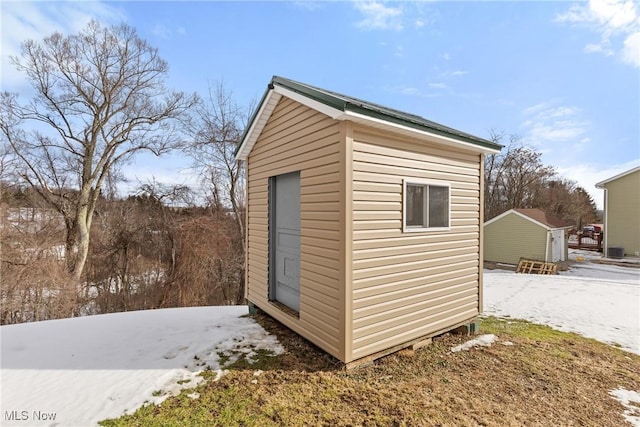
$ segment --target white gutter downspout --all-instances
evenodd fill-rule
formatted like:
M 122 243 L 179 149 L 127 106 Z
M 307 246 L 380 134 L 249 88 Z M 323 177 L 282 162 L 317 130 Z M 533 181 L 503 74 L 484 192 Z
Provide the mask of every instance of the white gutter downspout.
M 549 246 L 550 236 L 551 230 L 547 230 L 546 242 L 545 251 L 545 263 L 548 262 L 548 258 Z

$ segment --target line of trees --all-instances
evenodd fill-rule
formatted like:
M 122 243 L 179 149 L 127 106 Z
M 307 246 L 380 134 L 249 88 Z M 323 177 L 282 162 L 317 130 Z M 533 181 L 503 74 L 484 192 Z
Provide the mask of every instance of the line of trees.
M 225 305 L 242 303 L 244 277 L 242 240 L 238 238 L 236 222 L 229 209 L 211 203 L 204 206 L 187 205 L 184 200 L 194 198 L 191 190 L 181 187 L 164 188 L 157 184 L 144 186 L 138 194 L 124 199 L 99 197 L 91 231 L 91 245 L 81 280 L 75 281 L 66 267 L 64 237 L 66 232 L 63 217 L 42 199 L 37 192 L 26 187 L 4 186 L 2 192 L 0 243 L 2 250 L 0 323 L 4 324 L 93 314 L 157 308 L 206 305 Z
M 34 96 L 26 101 L 14 93 L 0 92 L 0 174 L 2 206 L 0 227 L 1 263 L 0 323 L 10 323 L 144 308 L 241 303 L 244 296 L 243 172 L 232 157 L 249 115 L 236 105 L 222 84 L 212 86 L 206 97 L 171 90 L 165 85 L 169 64 L 129 25 L 104 26 L 94 20 L 76 35 L 53 34 L 42 41 L 24 41 L 20 55 L 11 58 L 16 68 L 24 74 Z M 120 201 L 114 194 L 122 165 L 141 151 L 160 156 L 172 150 L 182 150 L 193 157 L 206 197 L 196 207 L 192 190 L 184 187 L 164 188 L 156 183 L 143 184 L 137 196 Z
M 173 91 L 165 86 L 168 66 L 155 49 L 139 37 L 134 28 L 126 25 L 105 26 L 93 21 L 78 34 L 66 36 L 56 33 L 40 42 L 29 40 L 23 44 L 20 56 L 12 58 L 15 66 L 24 73 L 34 95 L 26 101 L 14 93 L 0 92 L 0 278 L 0 320 L 2 324 L 149 308 L 243 303 L 244 294 L 244 256 L 246 249 L 244 225 L 244 200 L 245 170 L 233 159 L 250 111 L 239 107 L 221 82 L 211 86 L 204 96 Z M 515 207 L 539 207 L 578 225 L 595 220 L 595 206 L 585 190 L 559 177 L 553 168 L 542 165 L 540 153 L 503 134 L 492 134 L 492 139 L 507 146 L 502 153 L 487 156 L 485 175 L 485 219 Z M 207 197 L 197 202 L 193 190 L 182 186 L 169 187 L 153 182 L 141 185 L 136 195 L 123 199 L 116 196 L 121 165 L 144 150 L 159 156 L 172 150 L 178 150 L 191 157 Z
M 486 156 L 484 180 L 485 195 L 484 206 L 485 220 L 488 220 L 510 209 L 517 208 L 539 208 L 562 219 L 580 229 L 583 225 L 597 221 L 599 217 L 595 203 L 586 190 L 570 180 L 560 177 L 555 169 L 542 163 L 542 154 L 531 147 L 523 144 L 517 135 L 507 135 L 503 133 L 491 132 L 491 140 L 504 146 L 500 153 Z

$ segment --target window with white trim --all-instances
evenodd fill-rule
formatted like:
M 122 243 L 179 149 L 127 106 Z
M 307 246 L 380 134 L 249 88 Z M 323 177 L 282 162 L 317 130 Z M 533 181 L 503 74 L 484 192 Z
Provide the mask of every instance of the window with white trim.
M 403 227 L 404 231 L 412 231 L 436 229 L 448 229 L 450 222 L 450 186 L 428 182 L 405 180 L 403 186 Z

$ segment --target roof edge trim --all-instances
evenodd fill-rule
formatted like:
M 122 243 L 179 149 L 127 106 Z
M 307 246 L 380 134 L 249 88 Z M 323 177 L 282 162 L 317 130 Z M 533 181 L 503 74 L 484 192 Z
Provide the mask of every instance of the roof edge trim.
M 236 160 L 246 160 L 258 138 L 280 99 L 284 96 L 325 115 L 335 120 L 349 121 L 413 137 L 480 154 L 492 154 L 499 153 L 502 145 L 432 122 L 438 126 L 431 127 L 428 120 L 419 117 L 381 107 L 379 111 L 364 101 L 362 105 L 351 103 L 349 97 L 310 86 L 280 77 L 274 76 L 268 85 L 257 110 L 253 114 L 237 148 L 235 155 Z M 418 120 L 423 120 L 428 123 L 424 124 Z M 438 125 L 445 128 L 439 130 Z
M 512 208 L 493 218 L 485 222 L 484 226 L 488 225 L 506 216 L 511 213 L 516 214 L 522 218 L 527 220 L 547 230 L 558 230 L 571 228 L 574 226 L 570 225 L 559 227 L 553 227 L 543 223 L 520 212 Z
M 477 144 L 458 139 L 452 136 L 448 136 L 437 133 L 415 128 L 390 121 L 373 117 L 363 114 L 350 111 L 346 111 L 336 118 L 338 120 L 349 120 L 357 123 L 368 124 L 371 126 L 397 132 L 400 131 L 404 134 L 409 134 L 424 139 L 425 137 L 432 138 L 443 144 L 451 146 L 455 146 L 475 152 L 489 154 L 499 153 L 501 149 L 494 149 Z
M 310 108 L 328 116 L 336 120 L 342 113 L 342 111 L 322 103 L 302 94 L 279 85 L 275 85 L 273 90 L 277 93 L 293 100 Z
M 616 175 L 612 177 L 599 182 L 595 184 L 595 187 L 599 189 L 606 189 L 604 185 L 628 175 L 640 170 L 640 166 L 637 166 L 633 168 Z
M 271 115 L 282 95 L 275 93 L 273 87 L 269 86 L 262 99 L 259 107 L 251 119 L 250 125 L 242 137 L 241 142 L 235 155 L 236 161 L 241 160 L 246 160 L 254 145 L 259 135 L 266 124 L 267 120 Z M 262 117 L 266 114 L 266 118 Z

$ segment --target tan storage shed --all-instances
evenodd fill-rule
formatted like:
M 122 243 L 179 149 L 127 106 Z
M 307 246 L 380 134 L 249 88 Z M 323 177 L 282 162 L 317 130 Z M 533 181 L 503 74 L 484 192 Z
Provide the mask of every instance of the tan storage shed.
M 345 363 L 368 357 L 377 357 L 448 330 L 474 322 L 482 308 L 482 211 L 484 154 L 499 152 L 501 145 L 437 124 L 426 119 L 283 78 L 273 77 L 235 155 L 247 165 L 247 237 L 246 281 L 247 301 Z
M 619 258 L 625 256 L 640 256 L 640 165 L 596 184 L 597 188 L 605 190 L 604 205 L 604 247 L 606 256 Z
M 568 259 L 568 230 L 572 225 L 539 209 L 530 208 L 512 209 L 501 214 L 486 222 L 484 226 L 484 260 L 508 264 L 518 264 L 520 258 L 549 262 L 560 262 Z

